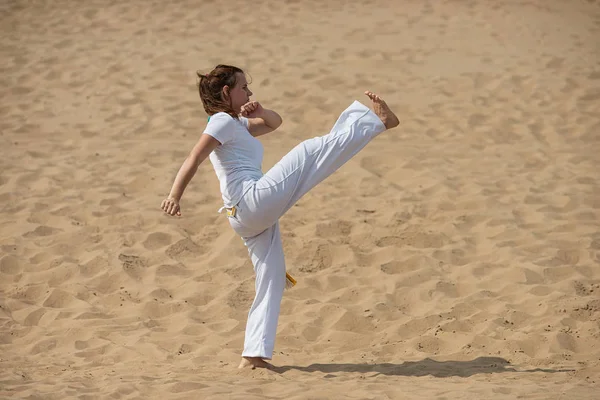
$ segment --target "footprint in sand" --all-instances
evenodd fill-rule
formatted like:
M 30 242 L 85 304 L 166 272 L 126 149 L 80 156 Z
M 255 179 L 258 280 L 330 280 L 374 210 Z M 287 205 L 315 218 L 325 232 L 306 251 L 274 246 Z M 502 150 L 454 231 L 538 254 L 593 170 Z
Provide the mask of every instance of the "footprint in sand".
M 315 325 L 309 325 L 309 326 L 302 330 L 301 335 L 307 342 L 317 342 L 322 334 L 323 330 L 321 326 Z
M 181 261 L 187 258 L 197 259 L 197 257 L 205 253 L 206 249 L 192 241 L 190 238 L 184 238 L 173 244 L 166 249 L 165 254 L 169 257 L 178 261 Z
M 499 264 L 485 263 L 481 263 L 481 264 L 474 268 L 473 271 L 473 275 L 477 278 L 483 279 L 493 274 L 494 272 L 499 271 L 506 267 L 503 265 Z
M 194 391 L 203 389 L 208 387 L 209 386 L 198 382 L 178 382 L 174 384 L 173 384 L 169 390 L 172 393 L 180 393 Z
M 24 326 L 37 326 L 41 318 L 46 314 L 46 310 L 43 308 L 38 308 L 38 309 L 30 313 L 25 319 L 23 323 Z
M 381 163 L 379 158 L 375 156 L 368 156 L 360 159 L 360 166 L 369 172 L 378 177 L 383 177 L 387 170 L 386 166 Z
M 75 299 L 72 295 L 62 290 L 58 289 L 54 289 L 48 298 L 44 301 L 43 306 L 53 308 L 66 308 L 70 306 L 74 303 L 79 301 Z
M 537 265 L 551 267 L 557 267 L 564 266 L 568 265 L 573 266 L 577 265 L 579 261 L 579 250 L 561 250 L 563 249 L 557 251 L 555 256 L 549 259 L 543 260 L 536 262 Z
M 337 236 L 348 236 L 351 232 L 352 226 L 353 226 L 352 222 L 341 220 L 335 220 L 330 222 L 317 224 L 315 233 L 317 237 L 326 238 L 331 238 Z
M 191 271 L 181 264 L 165 264 L 159 266 L 156 271 L 156 276 L 155 281 L 160 282 L 161 278 L 168 277 L 177 277 L 175 278 L 183 277 L 187 277 L 191 275 Z
M 60 232 L 60 230 L 50 227 L 42 225 L 41 225 L 37 227 L 32 231 L 23 234 L 23 237 L 28 238 L 43 237 L 52 235 L 58 232 Z
M 230 291 L 227 296 L 227 304 L 234 309 L 245 309 L 251 305 L 254 295 L 253 288 L 248 284 L 241 283 L 237 288 Z
M 160 289 L 156 289 L 150 293 L 150 297 L 156 300 L 170 300 L 173 298 L 172 294 L 167 291 L 167 290 L 163 288 L 158 288 Z
M 76 320 L 87 320 L 106 319 L 106 320 L 114 318 L 114 315 L 109 314 L 101 312 L 85 312 L 81 314 L 74 318 Z
M 348 332 L 359 333 L 364 333 L 372 331 L 374 325 L 367 318 L 363 316 L 359 316 L 353 312 L 347 311 L 331 326 L 331 329 Z
M 109 263 L 107 259 L 97 256 L 96 257 L 84 264 L 79 266 L 79 270 L 81 274 L 85 277 L 92 277 L 100 273 L 105 271 L 109 267 Z
M 415 349 L 421 352 L 429 354 L 437 354 L 440 350 L 442 346 L 442 341 L 436 337 L 426 336 L 421 336 L 417 341 L 415 345 Z
M 544 283 L 544 277 L 541 275 L 527 268 L 522 268 L 525 278 L 525 284 L 531 285 L 533 284 L 535 285 Z
M 551 348 L 553 348 L 555 352 L 560 353 L 564 353 L 565 351 L 570 352 L 577 352 L 577 344 L 574 338 L 570 334 L 563 332 L 559 332 L 561 333 L 557 333 L 552 344 L 551 343 Z
M 46 353 L 53 349 L 57 347 L 57 341 L 54 339 L 49 339 L 47 340 L 43 340 L 36 343 L 32 348 L 30 352 L 31 356 L 32 355 L 43 353 Z
M 591 321 L 596 321 L 600 316 L 600 299 L 596 299 L 589 301 L 583 305 L 575 307 L 569 312 L 569 316 L 575 320 L 584 322 Z
M 146 302 L 144 306 L 142 315 L 147 318 L 156 319 L 164 318 L 180 312 L 187 308 L 187 305 L 183 302 L 177 302 L 173 301 L 167 302 L 162 302 L 155 300 Z
M 423 255 L 416 255 L 409 258 L 400 260 L 395 260 L 385 263 L 380 266 L 381 271 L 387 274 L 393 275 L 404 274 L 412 272 L 424 268 L 433 268 L 437 267 L 438 262 L 435 260 Z
M 31 304 L 37 304 L 39 300 L 43 298 L 48 292 L 48 286 L 46 282 L 42 283 L 33 285 L 29 285 L 23 288 L 17 288 L 14 293 L 13 298 L 18 299 L 26 303 Z
M 30 259 L 29 257 L 29 262 L 32 264 L 40 264 L 46 262 L 50 262 L 50 261 L 54 256 L 51 254 L 44 251 L 34 254 Z
M 87 362 L 90 362 L 105 354 L 109 345 L 102 345 L 95 348 L 90 349 L 86 351 L 81 351 L 77 352 L 74 354 L 75 356 L 83 359 Z M 115 396 L 110 396 L 113 397 Z
M 456 284 L 449 282 L 440 281 L 436 283 L 435 290 L 430 291 L 430 295 L 433 295 L 437 293 L 441 293 L 445 296 L 451 298 L 459 298 L 459 292 Z
M 405 232 L 396 236 L 386 236 L 376 241 L 376 245 L 379 247 L 396 246 L 398 247 L 403 246 L 410 246 L 420 248 L 439 248 L 445 245 L 449 240 L 445 235 L 438 233 L 412 232 Z
M 15 256 L 9 255 L 5 255 L 0 261 L 0 273 L 8 275 L 16 275 L 21 272 L 21 268 L 20 264 L 18 260 Z
M 400 337 L 412 337 L 424 335 L 428 331 L 433 327 L 437 325 L 442 321 L 442 317 L 439 315 L 431 315 L 421 318 L 414 318 L 408 321 L 400 326 L 397 332 Z
M 332 265 L 333 257 L 331 251 L 331 247 L 329 243 L 319 243 L 316 241 L 312 241 L 303 247 L 305 248 L 299 253 L 304 255 L 309 254 L 314 254 L 311 260 L 307 263 L 303 255 L 296 262 L 300 263 L 305 264 L 298 269 L 303 272 L 314 272 L 328 268 Z
M 143 244 L 144 247 L 149 250 L 156 250 L 169 245 L 172 243 L 171 235 L 161 232 L 154 232 L 149 234 Z
M 197 307 L 203 306 L 207 304 L 211 301 L 213 300 L 214 296 L 211 295 L 207 293 L 203 292 L 204 293 L 199 293 L 189 297 L 185 298 L 185 302 L 186 301 L 190 304 Z
M 141 280 L 144 274 L 144 270 L 148 267 L 147 261 L 140 257 L 132 255 L 119 254 L 118 258 L 122 263 L 123 270 L 131 277 L 137 280 Z
M 471 260 L 467 257 L 467 253 L 464 250 L 455 248 L 450 250 L 437 250 L 433 252 L 433 256 L 441 262 L 451 265 L 460 266 L 467 264 Z
M 573 277 L 577 273 L 572 266 L 556 266 L 552 267 L 546 268 L 543 271 L 544 278 L 547 282 L 552 284 L 567 280 Z

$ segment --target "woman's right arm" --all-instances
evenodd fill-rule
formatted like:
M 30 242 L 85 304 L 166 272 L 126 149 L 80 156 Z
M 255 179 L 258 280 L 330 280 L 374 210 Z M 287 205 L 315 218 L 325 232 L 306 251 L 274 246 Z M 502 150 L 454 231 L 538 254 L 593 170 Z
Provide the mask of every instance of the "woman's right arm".
M 168 197 L 162 202 L 161 207 L 167 214 L 174 215 L 181 215 L 180 210 L 179 202 L 187 186 L 195 174 L 199 166 L 220 143 L 218 140 L 207 134 L 202 134 L 200 138 L 183 163 L 176 176 Z

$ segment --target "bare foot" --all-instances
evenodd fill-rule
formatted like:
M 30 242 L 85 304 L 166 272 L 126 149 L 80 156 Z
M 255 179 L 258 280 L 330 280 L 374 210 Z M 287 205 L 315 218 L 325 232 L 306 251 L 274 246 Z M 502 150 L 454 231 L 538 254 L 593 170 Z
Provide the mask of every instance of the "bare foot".
M 369 91 L 365 91 L 365 95 L 366 95 L 372 100 L 373 104 L 373 110 L 378 117 L 379 117 L 386 127 L 387 129 L 391 129 L 399 125 L 399 121 L 397 117 L 390 109 L 384 100 L 374 93 Z
M 273 368 L 272 364 L 269 363 L 263 360 L 262 358 L 258 357 L 242 357 L 242 359 L 238 367 L 240 369 L 245 368 L 249 368 L 253 369 L 258 368 L 264 368 L 271 369 Z

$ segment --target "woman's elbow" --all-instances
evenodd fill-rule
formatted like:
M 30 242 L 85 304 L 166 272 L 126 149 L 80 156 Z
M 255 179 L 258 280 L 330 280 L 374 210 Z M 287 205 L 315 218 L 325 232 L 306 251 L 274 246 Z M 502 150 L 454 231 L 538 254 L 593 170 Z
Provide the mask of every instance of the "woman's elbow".
M 203 161 L 202 160 L 198 155 L 193 152 L 191 152 L 186 159 L 185 163 L 190 171 L 191 170 L 196 171 L 201 163 Z
M 270 122 L 269 124 L 265 123 L 265 125 L 266 125 L 274 131 L 275 130 L 279 128 L 282 124 L 282 119 L 278 114 L 275 119 L 274 117 Z

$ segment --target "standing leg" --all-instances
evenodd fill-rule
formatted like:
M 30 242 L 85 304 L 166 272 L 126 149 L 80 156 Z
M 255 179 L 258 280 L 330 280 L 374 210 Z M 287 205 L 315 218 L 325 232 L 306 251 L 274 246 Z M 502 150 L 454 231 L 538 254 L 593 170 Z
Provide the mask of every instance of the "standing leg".
M 272 359 L 281 301 L 285 285 L 285 276 L 286 270 L 283 250 L 278 222 L 255 237 L 244 239 L 256 273 L 255 289 L 256 293 L 254 301 L 249 312 L 245 335 L 245 342 L 241 367 L 251 364 L 255 366 L 269 366 L 261 359 Z

